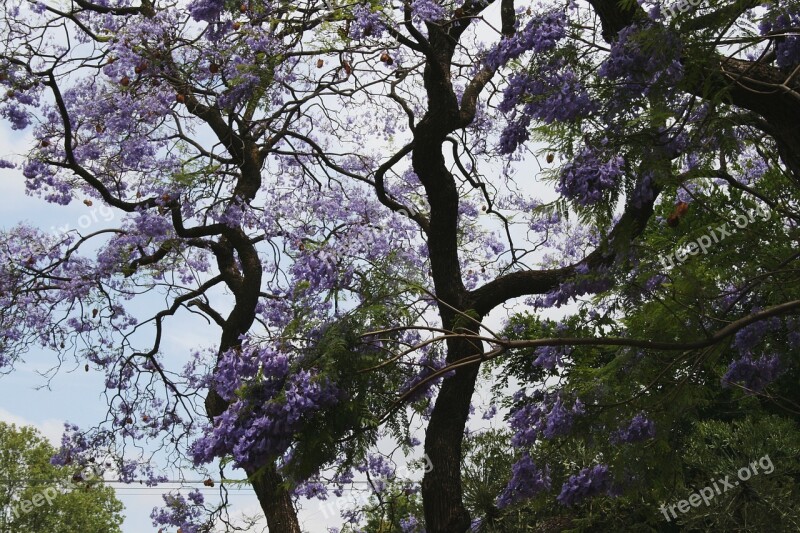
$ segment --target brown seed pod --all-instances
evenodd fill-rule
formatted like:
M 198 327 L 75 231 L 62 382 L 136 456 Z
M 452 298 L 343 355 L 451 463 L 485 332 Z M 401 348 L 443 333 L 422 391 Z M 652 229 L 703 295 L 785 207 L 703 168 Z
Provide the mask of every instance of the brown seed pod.
M 89 372 L 90 368 L 88 363 L 84 366 L 85 372 Z
M 242 13 L 246 13 L 248 9 L 247 5 L 243 3 L 240 6 L 240 12 Z
M 50 146 L 50 144 L 49 140 L 45 139 L 43 139 L 40 144 L 41 147 L 45 148 L 49 146 Z
M 324 65 L 324 60 L 320 58 L 320 59 L 317 60 L 316 65 L 317 68 L 322 68 Z
M 136 74 L 140 74 L 145 70 L 147 69 L 148 65 L 146 62 L 141 62 L 136 66 L 134 70 Z
M 554 159 L 554 154 L 552 153 L 548 153 L 546 157 L 546 160 L 548 164 L 552 163 Z
M 669 227 L 675 227 L 679 224 L 680 218 L 680 217 L 674 214 L 672 214 L 667 218 L 666 222 Z
M 128 76 L 123 76 L 120 81 L 119 83 L 123 86 L 127 87 L 130 83 L 130 80 Z
M 185 95 L 179 93 L 177 94 L 176 95 L 176 101 L 179 103 L 184 103 L 185 101 Z
M 83 202 L 85 205 L 91 207 L 93 204 L 93 202 L 89 199 L 85 199 Z
M 98 315 L 99 311 L 96 308 L 92 310 L 92 318 L 94 318 Z
M 97 124 L 96 126 L 95 124 L 95 130 L 99 135 L 99 133 L 103 133 L 104 129 L 102 125 L 101 124 Z
M 393 64 L 393 60 L 391 56 L 386 52 L 383 52 L 380 57 L 380 61 L 388 65 L 389 65 Z
M 203 482 L 204 486 L 208 487 L 212 487 L 214 486 L 214 482 L 210 477 Z
M 209 71 L 213 74 L 214 74 L 218 73 L 220 69 L 220 65 L 216 63 L 211 63 L 209 66 Z
M 347 76 L 349 76 L 352 72 L 352 68 L 351 64 L 347 61 L 343 61 L 342 64 Z
M 685 215 L 688 211 L 689 208 L 689 204 L 685 202 L 679 202 L 676 206 L 674 212 L 676 214 L 681 217 Z
M 234 22 L 232 26 L 233 30 L 239 30 L 241 27 L 241 23 L 237 22 Z

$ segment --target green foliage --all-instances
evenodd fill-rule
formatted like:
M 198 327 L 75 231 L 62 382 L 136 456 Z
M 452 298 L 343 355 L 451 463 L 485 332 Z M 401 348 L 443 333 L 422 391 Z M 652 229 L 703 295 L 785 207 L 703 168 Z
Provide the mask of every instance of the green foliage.
M 19 533 L 121 533 L 123 504 L 116 499 L 113 490 L 96 479 L 73 481 L 76 475 L 82 472 L 79 467 L 69 466 L 60 467 L 51 465 L 49 460 L 55 453 L 54 449 L 34 428 L 17 426 L 0 422 L 0 510 L 0 531 Z
M 534 348 L 519 349 L 485 367 L 484 372 L 499 371 L 501 376 L 494 389 L 500 397 L 519 383 L 557 390 L 583 399 L 587 414 L 576 418 L 571 434 L 538 443 L 529 452 L 537 465 L 549 465 L 553 482 L 552 492 L 509 508 L 492 519 L 501 522 L 524 514 L 532 531 L 798 531 L 798 460 L 800 448 L 798 369 L 798 348 L 789 340 L 787 323 L 781 316 L 778 329 L 768 332 L 755 347 L 753 353 L 780 356 L 783 373 L 760 395 L 749 395 L 737 387 L 725 388 L 720 383 L 731 361 L 741 358 L 731 336 L 706 348 L 662 351 L 624 347 L 574 347 L 559 367 L 547 371 L 532 364 L 536 356 Z M 708 179 L 715 162 L 703 161 L 680 182 L 666 183 L 644 234 L 634 244 L 642 260 L 624 266 L 615 289 L 581 305 L 579 311 L 558 323 L 526 313 L 513 317 L 503 334 L 510 338 L 531 339 L 550 337 L 619 337 L 680 344 L 700 341 L 752 311 L 800 298 L 798 271 L 788 266 L 796 255 L 798 233 L 792 184 L 776 164 L 748 185 Z M 582 467 L 599 461 L 608 465 L 620 490 L 618 497 L 594 497 L 572 509 L 552 504 L 564 478 Z M 771 474 L 760 474 L 667 522 L 660 506 L 674 504 L 718 480 L 768 455 L 775 469 Z M 665 267 L 659 257 L 671 254 L 727 223 L 731 233 L 705 251 Z M 613 435 L 640 412 L 655 422 L 656 438 L 636 443 L 614 442 Z M 664 222 L 676 207 L 678 189 L 690 185 L 691 199 L 688 211 L 673 228 Z M 727 169 L 737 177 L 758 171 L 754 162 L 732 156 Z M 753 147 L 768 155 L 772 148 L 754 140 Z M 749 223 L 737 229 L 732 221 L 747 215 Z M 755 209 L 764 207 L 769 202 L 768 214 L 753 216 Z M 711 121 L 724 129 L 722 117 L 712 115 Z M 727 142 L 721 143 L 721 151 L 734 150 Z M 762 197 L 757 201 L 747 187 Z M 514 407 L 506 397 L 505 407 Z

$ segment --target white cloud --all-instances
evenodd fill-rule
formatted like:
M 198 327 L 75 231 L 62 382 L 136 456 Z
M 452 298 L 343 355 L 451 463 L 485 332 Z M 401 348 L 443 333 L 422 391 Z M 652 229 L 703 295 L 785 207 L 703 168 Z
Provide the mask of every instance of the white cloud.
M 64 430 L 63 421 L 55 419 L 46 419 L 39 423 L 32 422 L 10 412 L 0 407 L 0 421 L 14 424 L 18 426 L 33 426 L 37 428 L 45 438 L 49 440 L 51 444 L 57 447 L 60 446 L 61 437 Z

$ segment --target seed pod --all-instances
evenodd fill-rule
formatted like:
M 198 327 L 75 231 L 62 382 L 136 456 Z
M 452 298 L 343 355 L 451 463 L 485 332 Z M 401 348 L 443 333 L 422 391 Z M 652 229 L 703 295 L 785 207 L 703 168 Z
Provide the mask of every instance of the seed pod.
M 680 218 L 677 214 L 672 214 L 667 218 L 666 222 L 669 227 L 675 227 L 679 224 Z
M 49 146 L 50 146 L 50 144 L 49 140 L 45 139 L 43 139 L 40 144 L 41 147 L 45 148 Z
M 99 312 L 96 308 L 92 310 L 92 318 L 96 318 Z
M 552 163 L 554 159 L 554 154 L 552 153 L 548 153 L 546 157 L 546 160 L 548 164 Z
M 674 212 L 676 214 L 680 217 L 684 216 L 687 212 L 689 208 L 689 204 L 685 202 L 679 202 L 676 206 Z
M 97 124 L 96 126 L 95 124 L 95 130 L 99 135 L 99 133 L 103 133 L 104 129 L 102 125 L 101 124 Z
M 380 61 L 388 65 L 389 65 L 393 64 L 393 60 L 391 56 L 386 52 L 383 52 L 380 57 Z
M 234 22 L 232 26 L 233 30 L 238 30 L 241 28 L 241 24 L 238 22 Z
M 90 368 L 88 363 L 84 366 L 85 372 L 89 372 Z
M 90 207 L 94 204 L 93 203 L 91 200 L 87 199 L 86 198 L 83 202 L 85 205 Z
M 135 67 L 134 72 L 137 74 L 141 74 L 147 67 L 149 65 L 145 62 L 141 62 Z
M 240 6 L 240 12 L 242 13 L 246 13 L 248 8 L 246 4 L 242 3 Z
M 120 83 L 121 85 L 126 87 L 130 84 L 130 80 L 128 76 L 123 76 L 120 81 Z
M 209 67 L 209 71 L 213 74 L 214 74 L 218 73 L 220 69 L 220 65 L 216 63 L 211 63 Z
M 182 94 L 178 93 L 177 95 L 176 93 L 176 101 L 179 103 L 184 103 L 185 101 L 185 96 Z
M 317 68 L 322 68 L 324 64 L 324 60 L 320 58 L 320 59 L 317 60 L 316 65 Z
M 213 479 L 209 478 L 205 480 L 203 484 L 207 487 L 213 487 L 214 485 Z

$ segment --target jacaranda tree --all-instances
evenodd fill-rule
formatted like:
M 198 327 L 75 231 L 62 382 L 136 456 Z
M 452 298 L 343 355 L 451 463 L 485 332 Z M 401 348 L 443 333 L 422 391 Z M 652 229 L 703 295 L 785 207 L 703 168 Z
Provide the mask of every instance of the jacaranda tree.
M 482 362 L 526 352 L 528 369 L 506 368 L 524 385 L 509 402 L 513 445 L 522 451 L 492 513 L 539 494 L 567 507 L 599 494 L 627 494 L 640 488 L 597 453 L 547 466 L 537 455 L 538 447 L 579 427 L 602 436 L 608 428 L 588 421 L 614 407 L 601 392 L 609 358 L 637 369 L 640 381 L 658 364 L 682 379 L 692 380 L 699 365 L 669 366 L 676 353 L 698 354 L 743 342 L 723 381 L 761 391 L 796 363 L 798 295 L 794 293 L 800 159 L 800 9 L 797 2 L 708 1 L 700 5 L 600 0 L 537 3 L 415 0 L 408 2 L 170 0 L 9 0 L 3 8 L 0 82 L 5 90 L 0 113 L 15 130 L 32 130 L 35 142 L 18 166 L 29 193 L 55 204 L 98 203 L 118 212 L 116 227 L 55 235 L 25 224 L 3 231 L 0 267 L 0 366 L 9 371 L 35 345 L 105 373 L 110 417 L 93 428 L 68 427 L 55 464 L 103 461 L 123 481 L 159 482 L 158 460 L 182 468 L 243 470 L 259 499 L 271 532 L 300 532 L 294 499 L 342 492 L 360 475 L 375 480 L 393 476 L 393 468 L 379 452 L 394 443 L 408 451 L 418 443 L 411 429 L 422 422 L 428 467 L 420 488 L 427 532 L 464 532 L 474 525 L 462 488 L 462 443 Z M 508 305 L 561 306 L 585 295 L 598 295 L 593 313 L 551 328 L 522 320 L 516 333 L 493 333 L 483 319 Z M 166 507 L 153 512 L 154 523 L 202 532 L 224 508 L 208 509 L 199 493 L 165 495 Z M 189 354 L 164 353 L 164 338 L 178 320 L 201 316 L 220 341 Z M 701 268 L 717 243 L 767 217 L 769 229 L 748 238 L 742 266 Z M 616 435 L 617 443 L 646 442 L 660 430 L 644 412 Z M 686 308 L 680 296 L 701 285 L 704 297 Z M 549 379 L 567 364 L 578 368 L 562 381 Z M 613 392 L 643 396 L 647 384 Z M 687 224 L 696 211 L 709 228 Z

